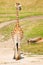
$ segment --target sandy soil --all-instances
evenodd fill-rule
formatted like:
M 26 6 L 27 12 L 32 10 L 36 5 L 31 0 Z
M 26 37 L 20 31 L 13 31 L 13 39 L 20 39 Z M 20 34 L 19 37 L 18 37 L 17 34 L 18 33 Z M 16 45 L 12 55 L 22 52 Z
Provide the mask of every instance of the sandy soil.
M 0 65 L 43 65 L 43 55 L 37 55 L 29 56 L 22 54 L 21 57 L 23 57 L 19 60 L 17 60 L 13 59 L 14 54 L 14 50 L 13 50 L 10 48 L 0 48 Z
M 14 53 L 14 45 L 12 41 L 12 39 L 7 40 L 9 41 L 0 42 L 0 65 L 43 65 L 43 55 L 31 55 L 27 56 L 29 55 L 23 53 L 22 55 L 21 53 L 21 57 L 23 57 L 19 60 L 17 60 L 13 59 Z

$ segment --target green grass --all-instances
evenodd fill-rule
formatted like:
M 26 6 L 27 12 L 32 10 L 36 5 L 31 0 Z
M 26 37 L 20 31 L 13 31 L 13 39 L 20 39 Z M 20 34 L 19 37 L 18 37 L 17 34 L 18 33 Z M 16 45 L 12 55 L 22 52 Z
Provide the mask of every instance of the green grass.
M 24 1 L 20 0 L 0 0 L 0 23 L 5 22 L 9 20 L 14 20 L 16 18 L 15 13 L 16 15 L 15 4 L 16 2 L 20 2 L 22 5 L 22 9 L 19 13 L 19 15 L 20 19 L 28 16 L 34 16 L 43 15 L 43 0 L 22 0 Z M 43 54 L 43 43 L 33 44 L 33 43 L 29 45 L 27 45 L 27 39 L 31 38 L 38 37 L 38 36 L 43 37 L 43 19 L 39 20 L 41 19 L 34 21 L 29 21 L 31 20 L 27 21 L 20 22 L 20 25 L 23 26 L 24 36 L 24 37 L 22 41 L 21 49 L 26 52 L 31 52 L 33 54 Z M 11 33 L 14 29 L 15 23 L 13 23 L 5 27 L 0 29 L 0 34 L 4 35 L 5 36 L 3 40 L 6 40 L 10 38 L 11 37 Z
M 22 9 L 20 13 L 20 18 L 23 18 L 29 16 L 39 15 L 43 15 L 43 0 L 22 0 L 24 1 L 20 0 L 6 0 L 8 1 L 4 0 L 0 0 L 0 23 L 3 22 L 5 22 L 9 20 L 14 20 L 16 18 L 15 13 L 16 15 L 15 4 L 16 2 L 20 2 L 22 5 Z M 10 14 L 11 14 L 11 15 L 10 16 Z M 13 15 L 12 16 L 12 14 L 13 14 Z M 7 15 L 7 16 L 6 17 L 6 15 Z
M 11 36 L 11 32 L 13 31 L 15 24 L 13 22 L 13 24 L 6 26 L 0 29 L 0 34 L 1 34 L 5 36 L 4 40 L 6 40 L 10 38 Z
M 16 19 L 16 18 L 15 14 L 2 14 L 4 15 L 0 15 L 0 23 L 5 22 L 7 21 Z M 19 17 L 20 19 L 30 16 L 36 16 L 43 15 L 43 13 L 38 12 L 34 13 L 36 12 L 20 12 Z
M 36 54 L 43 55 L 43 43 L 34 44 L 32 43 L 28 45 L 25 43 L 21 45 L 21 47 L 22 51 L 27 52 L 32 54 Z
M 40 20 L 30 21 L 31 20 L 27 21 L 20 22 L 20 26 L 21 25 L 23 29 L 24 35 L 21 46 L 21 49 L 26 52 L 28 52 L 34 54 L 43 54 L 43 43 L 36 43 L 38 44 L 33 43 L 29 45 L 28 46 L 27 40 L 30 38 L 38 37 L 42 37 L 43 39 L 43 19 L 38 19 Z M 15 23 L 13 23 L 1 29 L 0 30 L 0 34 L 4 35 L 5 36 L 4 40 L 6 40 L 10 38 L 11 37 L 11 33 L 14 29 L 15 25 Z

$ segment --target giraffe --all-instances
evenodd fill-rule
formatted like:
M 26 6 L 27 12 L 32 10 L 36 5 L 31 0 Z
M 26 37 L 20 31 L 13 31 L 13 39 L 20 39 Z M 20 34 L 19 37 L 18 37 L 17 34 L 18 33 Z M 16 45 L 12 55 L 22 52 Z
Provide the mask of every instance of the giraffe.
M 16 3 L 16 19 L 17 17 L 16 21 L 17 19 L 15 27 L 12 33 L 12 37 L 14 42 L 14 59 L 18 60 L 19 58 L 20 60 L 20 49 L 21 41 L 23 37 L 23 31 L 19 24 L 19 18 L 18 11 L 21 10 L 21 6 L 20 3 Z

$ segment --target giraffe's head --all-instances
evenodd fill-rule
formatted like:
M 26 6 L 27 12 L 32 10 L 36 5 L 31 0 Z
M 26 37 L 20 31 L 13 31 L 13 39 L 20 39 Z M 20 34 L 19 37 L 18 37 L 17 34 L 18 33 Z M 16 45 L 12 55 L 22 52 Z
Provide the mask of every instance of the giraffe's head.
M 16 8 L 18 8 L 18 10 L 21 10 L 21 4 L 20 3 L 16 3 Z

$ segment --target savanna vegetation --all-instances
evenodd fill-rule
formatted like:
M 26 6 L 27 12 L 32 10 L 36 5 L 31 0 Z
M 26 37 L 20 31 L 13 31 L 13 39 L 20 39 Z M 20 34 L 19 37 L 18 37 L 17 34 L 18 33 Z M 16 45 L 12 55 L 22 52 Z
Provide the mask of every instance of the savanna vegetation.
M 3 22 L 5 22 L 9 20 L 14 20 L 16 17 L 15 13 L 16 15 L 15 4 L 16 2 L 20 2 L 22 6 L 22 10 L 18 13 L 20 13 L 20 18 L 23 18 L 29 16 L 39 15 L 43 15 L 43 0 L 22 0 L 24 1 L 20 0 L 0 0 L 0 23 Z
M 15 4 L 16 2 L 20 2 L 22 5 L 22 10 L 18 13 L 20 13 L 19 16 L 21 18 L 27 17 L 30 16 L 34 16 L 38 15 L 36 16 L 43 15 L 43 0 L 22 0 L 24 1 L 20 0 L 0 0 L 0 23 L 5 22 L 9 20 L 14 20 L 16 17 L 15 13 L 16 14 Z M 31 38 L 38 37 L 38 36 L 43 37 L 43 19 L 39 19 L 37 20 L 31 21 L 31 20 L 20 22 L 21 27 L 22 26 L 24 33 L 24 37 L 22 41 L 21 48 L 23 51 L 28 52 L 34 54 L 43 54 L 43 43 L 33 44 L 33 43 L 29 45 L 27 43 L 27 39 Z M 9 25 L 4 27 L 0 29 L 0 34 L 4 35 L 3 41 L 4 40 L 8 40 L 11 36 L 11 32 L 13 31 L 15 24 L 16 23 L 11 23 L 13 24 L 9 24 Z
M 40 20 L 32 21 L 26 21 L 20 22 L 20 24 L 22 27 L 24 34 L 23 41 L 22 39 L 21 49 L 26 52 L 30 52 L 34 54 L 34 53 L 37 54 L 43 54 L 43 43 L 36 43 L 38 44 L 34 43 L 33 43 L 29 45 L 27 42 L 27 41 L 29 38 L 42 37 L 43 39 L 43 19 L 38 19 Z M 15 23 L 13 23 L 1 29 L 0 30 L 1 34 L 5 36 L 4 39 L 5 40 L 9 39 L 11 37 L 11 33 L 14 29 Z

